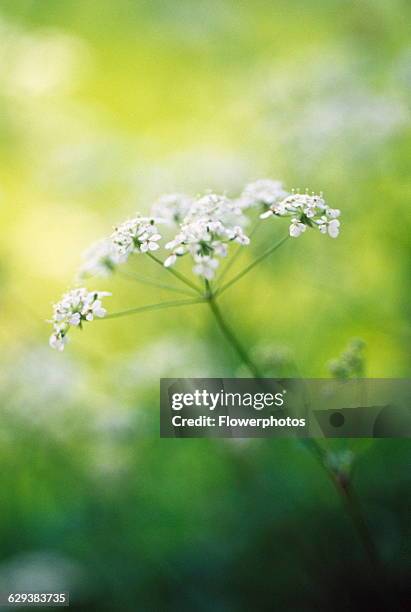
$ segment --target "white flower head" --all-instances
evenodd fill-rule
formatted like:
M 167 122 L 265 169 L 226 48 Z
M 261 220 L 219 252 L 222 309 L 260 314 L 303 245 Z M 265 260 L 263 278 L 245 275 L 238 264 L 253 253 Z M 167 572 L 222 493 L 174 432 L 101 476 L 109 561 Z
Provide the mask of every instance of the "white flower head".
M 243 229 L 239 226 L 236 226 L 231 229 L 227 229 L 227 235 L 229 239 L 234 241 L 241 245 L 248 245 L 250 244 L 250 240 L 248 236 L 244 233 Z
M 260 179 L 246 185 L 241 195 L 240 201 L 242 201 L 244 208 L 260 205 L 267 207 L 271 206 L 280 200 L 287 196 L 287 192 L 284 190 L 282 182 L 269 179 Z
M 230 200 L 226 196 L 213 193 L 209 193 L 202 196 L 193 201 L 188 213 L 186 216 L 185 221 L 191 221 L 205 218 L 209 219 L 220 220 L 228 214 L 232 213 L 234 208 Z
M 106 238 L 95 243 L 84 252 L 83 257 L 84 262 L 79 271 L 77 276 L 81 279 L 90 276 L 108 276 L 113 272 L 118 264 L 122 263 L 123 258 L 114 247 L 110 239 Z
M 166 194 L 159 198 L 153 205 L 151 209 L 151 212 L 154 218 L 162 219 L 169 224 L 177 224 L 181 223 L 188 213 L 193 202 L 192 198 L 184 194 Z
M 115 253 L 122 257 L 124 262 L 131 253 L 144 253 L 157 250 L 159 246 L 158 242 L 162 237 L 158 230 L 156 224 L 161 221 L 152 217 L 143 217 L 137 216 L 134 218 L 126 221 L 115 228 L 111 236 L 111 240 Z
M 218 259 L 210 257 L 206 255 L 207 256 L 196 256 L 195 258 L 196 264 L 193 269 L 194 273 L 210 281 L 214 276 L 216 268 L 220 265 Z
M 50 347 L 55 349 L 61 352 L 63 351 L 68 340 L 68 338 L 66 334 L 64 334 L 62 329 L 56 329 L 50 337 L 49 342 Z
M 298 219 L 294 218 L 293 218 L 290 225 L 289 230 L 289 232 L 290 236 L 295 238 L 299 236 L 304 232 L 306 231 L 306 225 L 298 221 Z
M 179 257 L 190 254 L 196 264 L 193 269 L 194 273 L 209 280 L 214 276 L 218 263 L 218 259 L 226 256 L 228 252 L 228 244 L 233 241 L 246 246 L 250 241 L 238 224 L 239 216 L 236 212 L 236 208 L 227 197 L 210 193 L 195 200 L 183 222 L 175 238 L 166 244 L 165 248 L 172 251 L 163 264 L 167 267 L 174 265 Z
M 81 327 L 83 322 L 87 321 L 91 321 L 96 317 L 101 318 L 106 315 L 106 311 L 102 306 L 102 298 L 111 295 L 109 292 L 95 291 L 89 292 L 86 288 L 78 288 L 72 290 L 65 294 L 59 302 L 53 306 L 53 316 L 51 321 L 54 329 L 49 342 L 50 346 L 60 351 L 64 350 L 65 345 L 67 342 L 67 333 L 71 327 Z
M 303 193 L 293 193 L 285 198 L 270 206 L 269 210 L 260 215 L 260 218 L 265 219 L 271 216 L 284 217 L 291 217 L 291 224 L 289 230 L 290 236 L 295 237 L 299 236 L 309 227 L 313 228 L 317 227 L 321 233 L 327 234 L 331 237 L 336 238 L 339 233 L 340 221 L 336 218 L 340 216 L 340 210 L 330 208 L 325 202 L 322 195 Z
M 328 219 L 324 216 L 316 222 L 321 233 L 326 234 L 333 238 L 337 238 L 339 234 L 340 222 L 338 219 Z

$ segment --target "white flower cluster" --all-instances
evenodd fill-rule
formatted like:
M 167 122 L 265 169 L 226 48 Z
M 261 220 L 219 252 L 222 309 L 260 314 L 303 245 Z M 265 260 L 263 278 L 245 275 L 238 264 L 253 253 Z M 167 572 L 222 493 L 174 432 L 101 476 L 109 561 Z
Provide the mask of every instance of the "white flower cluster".
M 269 179 L 260 179 L 246 185 L 240 197 L 240 201 L 243 208 L 248 208 L 254 206 L 261 205 L 266 209 L 287 196 L 288 192 L 284 190 L 282 182 Z
M 90 276 L 107 276 L 113 272 L 118 264 L 122 263 L 124 259 L 115 248 L 110 239 L 105 238 L 93 244 L 83 255 L 84 262 L 79 271 L 78 275 L 79 279 Z
M 306 231 L 307 227 L 318 228 L 320 232 L 335 238 L 339 235 L 340 222 L 338 218 L 340 215 L 340 210 L 330 208 L 325 202 L 322 195 L 293 193 L 285 198 L 270 206 L 269 210 L 259 216 L 263 219 L 267 218 L 273 215 L 281 217 L 291 217 L 291 223 L 289 229 L 290 236 L 296 238 Z
M 148 218 L 139 215 L 117 226 L 110 237 L 95 244 L 85 253 L 86 260 L 80 271 L 81 277 L 92 275 L 104 276 L 115 270 L 116 266 L 125 262 L 132 253 L 146 253 L 158 250 L 162 236 L 156 226 L 161 223 L 178 227 L 177 235 L 164 246 L 171 253 L 164 262 L 165 267 L 173 266 L 179 257 L 190 254 L 194 260 L 194 273 L 209 280 L 213 278 L 220 259 L 227 255 L 229 243 L 233 241 L 243 245 L 249 244 L 249 239 L 242 228 L 247 220 L 243 212 L 253 207 L 260 207 L 262 219 L 272 216 L 291 218 L 289 233 L 291 237 L 298 237 L 309 227 L 314 227 L 334 238 L 338 236 L 340 224 L 338 219 L 340 211 L 329 207 L 321 195 L 302 193 L 288 193 L 279 180 L 261 179 L 246 185 L 239 198 L 231 199 L 225 196 L 212 193 L 196 198 L 177 193 L 164 195 L 153 204 Z
M 129 256 L 133 253 L 145 253 L 149 251 L 154 251 L 159 249 L 158 242 L 162 237 L 157 228 L 157 224 L 164 220 L 153 217 L 142 217 L 138 215 L 137 216 L 124 222 L 115 228 L 110 237 L 98 241 L 91 246 L 83 255 L 84 262 L 80 268 L 77 278 L 81 279 L 90 276 L 107 276 L 115 271 L 118 265 L 126 262 Z
M 193 202 L 192 198 L 184 194 L 180 194 L 167 194 L 159 198 L 153 205 L 151 209 L 151 212 L 154 217 L 162 220 L 166 223 L 171 225 L 180 224 L 189 212 L 191 206 Z
M 240 214 L 241 212 L 237 207 L 236 202 L 225 196 L 213 193 L 209 193 L 194 200 L 184 220 L 185 221 L 193 221 L 202 218 L 207 218 L 214 220 L 226 221 L 231 216 Z
M 309 227 L 315 227 L 334 238 L 339 234 L 339 210 L 330 208 L 325 202 L 322 195 L 294 193 L 286 193 L 281 182 L 268 179 L 263 179 L 247 184 L 239 198 L 233 199 L 213 193 L 194 198 L 181 194 L 170 194 L 162 197 L 153 206 L 148 217 L 138 215 L 118 225 L 110 236 L 94 244 L 85 254 L 85 260 L 80 270 L 80 277 L 92 275 L 106 276 L 115 270 L 118 265 L 126 262 L 132 253 L 149 254 L 159 249 L 162 236 L 157 228 L 160 223 L 178 228 L 177 233 L 164 247 L 168 251 L 164 267 L 174 266 L 179 258 L 188 255 L 194 261 L 193 272 L 207 280 L 213 279 L 221 259 L 227 255 L 229 244 L 234 242 L 243 245 L 248 245 L 250 240 L 243 230 L 246 220 L 244 212 L 253 207 L 262 211 L 260 218 L 274 216 L 292 218 L 289 230 L 290 236 L 297 237 Z M 67 333 L 71 326 L 81 327 L 83 321 L 91 321 L 95 316 L 104 318 L 106 311 L 101 305 L 101 298 L 111 294 L 99 291 L 90 292 L 83 287 L 69 291 L 55 307 L 52 322 L 54 329 L 49 345 L 61 351 L 67 340 Z
M 125 261 L 131 253 L 145 253 L 149 251 L 154 251 L 159 249 L 158 241 L 162 238 L 156 226 L 159 221 L 152 217 L 143 217 L 137 216 L 134 218 L 126 221 L 115 228 L 111 236 L 111 241 L 115 252 Z
M 167 267 L 174 265 L 178 258 L 188 253 L 193 257 L 195 264 L 193 268 L 194 273 L 208 280 L 212 279 L 219 264 L 219 258 L 226 257 L 228 250 L 228 244 L 233 241 L 243 245 L 249 244 L 249 239 L 244 233 L 240 225 L 233 224 L 233 218 L 241 213 L 233 202 L 224 196 L 209 194 L 194 201 L 188 214 L 181 225 L 180 230 L 173 240 L 166 244 L 165 248 L 171 250 L 171 254 L 163 263 Z
M 65 294 L 59 302 L 53 306 L 53 317 L 51 321 L 54 328 L 53 334 L 51 335 L 49 343 L 52 348 L 62 351 L 67 341 L 67 334 L 71 326 L 77 327 L 81 327 L 84 321 L 91 321 L 96 317 L 105 317 L 106 311 L 102 306 L 101 298 L 112 295 L 110 293 L 98 291 L 90 292 L 84 288 L 78 288 L 72 290 Z

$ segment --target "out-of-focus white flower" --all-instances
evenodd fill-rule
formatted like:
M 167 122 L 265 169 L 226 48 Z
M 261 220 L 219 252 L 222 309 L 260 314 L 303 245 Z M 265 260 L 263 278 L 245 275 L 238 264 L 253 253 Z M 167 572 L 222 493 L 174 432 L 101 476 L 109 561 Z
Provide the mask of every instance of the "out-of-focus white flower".
M 238 224 L 238 211 L 233 202 L 224 196 L 213 194 L 208 194 L 194 201 L 175 238 L 166 244 L 165 248 L 172 251 L 163 264 L 167 267 L 174 265 L 178 258 L 188 253 L 192 256 L 196 264 L 193 269 L 194 273 L 203 277 L 208 280 L 214 277 L 215 271 L 219 263 L 218 259 L 227 255 L 229 243 L 234 241 L 243 245 L 249 244 L 249 239 Z
M 335 238 L 339 236 L 339 231 L 340 223 L 338 219 L 333 219 L 329 220 L 326 216 L 322 216 L 317 222 L 319 229 L 321 233 L 328 234 L 330 237 Z
M 265 207 L 269 207 L 285 197 L 289 194 L 284 190 L 282 182 L 269 179 L 259 179 L 257 181 L 247 184 L 242 193 L 239 201 L 242 202 L 242 208 L 247 208 L 253 206 L 261 205 Z
M 93 244 L 87 251 L 86 250 L 83 256 L 84 262 L 79 271 L 78 276 L 80 279 L 88 276 L 107 276 L 115 270 L 116 266 L 124 261 L 124 257 L 119 254 L 115 249 L 110 239 L 103 239 Z
M 194 273 L 210 281 L 214 276 L 216 268 L 220 265 L 218 259 L 210 257 L 206 255 L 207 256 L 196 256 L 195 258 L 196 264 L 193 269 Z
M 229 239 L 234 241 L 242 245 L 246 245 L 250 244 L 250 240 L 248 236 L 244 233 L 242 228 L 240 226 L 236 226 L 232 229 L 228 229 L 227 231 L 227 235 Z
M 65 294 L 59 302 L 53 306 L 53 316 L 51 322 L 53 325 L 54 329 L 49 342 L 50 346 L 60 351 L 64 350 L 65 345 L 67 342 L 67 334 L 71 326 L 77 327 L 81 327 L 84 321 L 91 321 L 96 317 L 101 318 L 106 315 L 106 311 L 102 306 L 101 298 L 112 295 L 108 292 L 96 291 L 89 292 L 86 288 L 78 288 L 72 290 Z
M 63 335 L 63 333 L 62 329 L 56 329 L 50 337 L 49 343 L 51 348 L 53 348 L 59 351 L 63 351 L 68 339 L 66 335 Z
M 173 253 L 173 254 L 166 258 L 165 262 L 164 260 L 164 265 L 166 268 L 170 267 L 176 262 L 177 258 L 177 254 Z
M 245 224 L 248 220 L 243 214 L 243 209 L 240 200 L 231 199 L 223 195 L 213 193 L 209 193 L 193 200 L 188 213 L 183 221 L 189 222 L 206 218 L 210 221 L 221 223 L 227 227 L 232 227 Z
M 327 208 L 326 211 L 326 215 L 331 218 L 334 219 L 340 216 L 340 210 L 338 209 Z
M 158 199 L 152 206 L 151 211 L 153 217 L 161 219 L 170 224 L 180 224 L 189 212 L 193 199 L 184 194 L 166 194 Z
M 124 262 L 131 253 L 144 253 L 157 250 L 159 246 L 158 242 L 162 237 L 158 230 L 156 224 L 161 221 L 152 217 L 144 217 L 136 216 L 135 218 L 125 221 L 115 229 L 111 236 L 111 240 L 114 250 L 119 256 L 123 257 Z
M 198 219 L 206 218 L 212 220 L 222 220 L 228 214 L 232 213 L 234 208 L 232 202 L 225 196 L 213 193 L 209 193 L 194 200 L 188 213 L 185 218 L 185 221 L 192 221 Z
M 293 218 L 291 222 L 291 224 L 289 228 L 289 233 L 291 237 L 297 237 L 301 235 L 306 229 L 306 225 L 298 221 L 298 219 Z
M 260 218 L 265 219 L 271 216 L 286 217 L 292 217 L 289 232 L 291 237 L 298 237 L 305 231 L 306 227 L 317 227 L 321 232 L 329 235 L 330 237 L 335 238 L 339 235 L 340 221 L 336 218 L 340 216 L 340 210 L 330 208 L 325 202 L 322 195 L 294 193 L 277 203 L 270 206 L 269 210 L 260 215 Z

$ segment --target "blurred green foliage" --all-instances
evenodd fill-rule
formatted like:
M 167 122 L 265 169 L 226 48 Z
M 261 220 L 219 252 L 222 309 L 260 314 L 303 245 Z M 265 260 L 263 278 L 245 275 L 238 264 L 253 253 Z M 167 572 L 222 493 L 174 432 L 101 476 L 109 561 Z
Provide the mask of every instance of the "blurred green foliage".
M 410 446 L 406 440 L 342 444 L 356 454 L 353 478 L 387 573 L 377 588 L 338 496 L 314 459 L 294 441 L 230 441 L 158 440 L 158 377 L 244 374 L 202 305 L 176 314 L 161 312 L 93 325 L 73 336 L 64 355 L 47 350 L 49 306 L 70 285 L 84 249 L 137 209 L 144 212 L 156 197 L 170 191 L 200 192 L 210 188 L 236 195 L 247 181 L 266 176 L 284 180 L 287 186 L 323 190 L 329 204 L 342 210 L 342 234 L 335 242 L 310 233 L 288 244 L 223 297 L 224 312 L 271 375 L 327 376 L 327 365 L 356 335 L 366 340 L 367 376 L 408 376 L 410 365 L 411 311 L 409 278 L 411 269 L 409 156 L 410 148 L 409 98 L 411 82 L 410 4 L 404 0 L 235 2 L 231 0 L 188 1 L 0 0 L 0 249 L 1 371 L 0 375 L 2 491 L 0 588 L 7 589 L 22 579 L 71 589 L 79 610 L 251 610 L 259 597 L 261 609 L 310 610 L 398 609 L 407 597 L 405 577 L 410 561 Z M 168 295 L 116 278 L 97 287 L 113 291 L 112 310 L 158 301 Z M 278 238 L 280 230 L 267 222 L 249 255 Z M 162 275 L 136 259 L 134 270 Z

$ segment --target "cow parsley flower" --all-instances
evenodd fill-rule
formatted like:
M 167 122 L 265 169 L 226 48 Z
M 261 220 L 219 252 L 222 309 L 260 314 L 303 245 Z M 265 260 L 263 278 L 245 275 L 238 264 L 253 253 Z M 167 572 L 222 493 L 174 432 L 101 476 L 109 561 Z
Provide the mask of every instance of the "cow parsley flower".
M 285 197 L 289 194 L 284 190 L 282 182 L 269 179 L 260 179 L 246 185 L 240 197 L 240 201 L 243 208 L 261 205 L 266 209 Z
M 78 274 L 79 279 L 89 276 L 108 276 L 113 272 L 118 264 L 122 263 L 124 259 L 114 247 L 110 239 L 105 238 L 95 243 L 83 254 L 84 262 L 79 271 Z
M 177 258 L 189 253 L 195 261 L 193 272 L 209 280 L 214 277 L 215 271 L 219 264 L 219 259 L 227 255 L 229 242 L 236 242 L 243 245 L 249 244 L 249 239 L 239 225 L 233 225 L 233 216 L 237 216 L 230 200 L 224 196 L 220 196 L 216 194 L 208 194 L 195 201 L 174 239 L 166 244 L 165 248 L 171 250 L 171 255 L 165 260 L 164 265 L 169 267 L 175 264 Z
M 184 221 L 193 221 L 206 218 L 211 221 L 226 221 L 234 215 L 239 214 L 232 200 L 223 195 L 213 193 L 209 193 L 194 200 Z
M 294 237 L 298 237 L 299 236 L 304 232 L 305 232 L 307 226 L 303 223 L 301 223 L 298 219 L 294 218 L 293 218 L 290 225 L 289 232 L 290 236 Z
M 259 216 L 263 219 L 273 216 L 284 217 L 291 217 L 291 223 L 289 229 L 289 233 L 291 237 L 298 237 L 305 231 L 307 227 L 318 228 L 321 233 L 327 234 L 334 239 L 339 235 L 340 222 L 338 218 L 340 214 L 340 210 L 330 208 L 325 202 L 321 194 L 320 195 L 310 194 L 293 193 L 277 203 L 272 204 L 266 212 Z
M 114 231 L 111 236 L 111 242 L 114 248 L 115 253 L 126 260 L 131 253 L 144 253 L 157 250 L 159 246 L 158 242 L 162 237 L 157 228 L 156 225 L 160 220 L 150 217 L 143 217 L 137 216 L 134 218 L 126 221 L 114 229 Z
M 184 194 L 180 194 L 167 194 L 159 198 L 152 206 L 151 211 L 153 217 L 161 219 L 170 224 L 180 224 L 186 216 L 188 214 L 193 201 L 190 197 Z
M 211 257 L 207 255 L 204 256 L 200 255 L 195 255 L 194 260 L 196 264 L 193 269 L 194 273 L 208 280 L 210 280 L 214 277 L 215 271 L 219 264 L 218 259 Z
M 235 226 L 231 229 L 232 228 L 227 228 L 226 230 L 226 234 L 228 238 L 230 241 L 234 241 L 241 245 L 249 245 L 250 243 L 250 238 L 244 233 L 243 229 L 239 226 Z
M 71 327 L 82 327 L 83 322 L 87 321 L 91 321 L 96 317 L 102 318 L 106 315 L 106 311 L 102 306 L 102 298 L 111 295 L 109 292 L 94 291 L 90 292 L 85 288 L 77 288 L 66 293 L 58 303 L 53 306 L 53 316 L 51 321 L 54 329 L 49 341 L 50 346 L 60 351 L 64 350 L 64 347 L 67 342 L 67 333 Z

